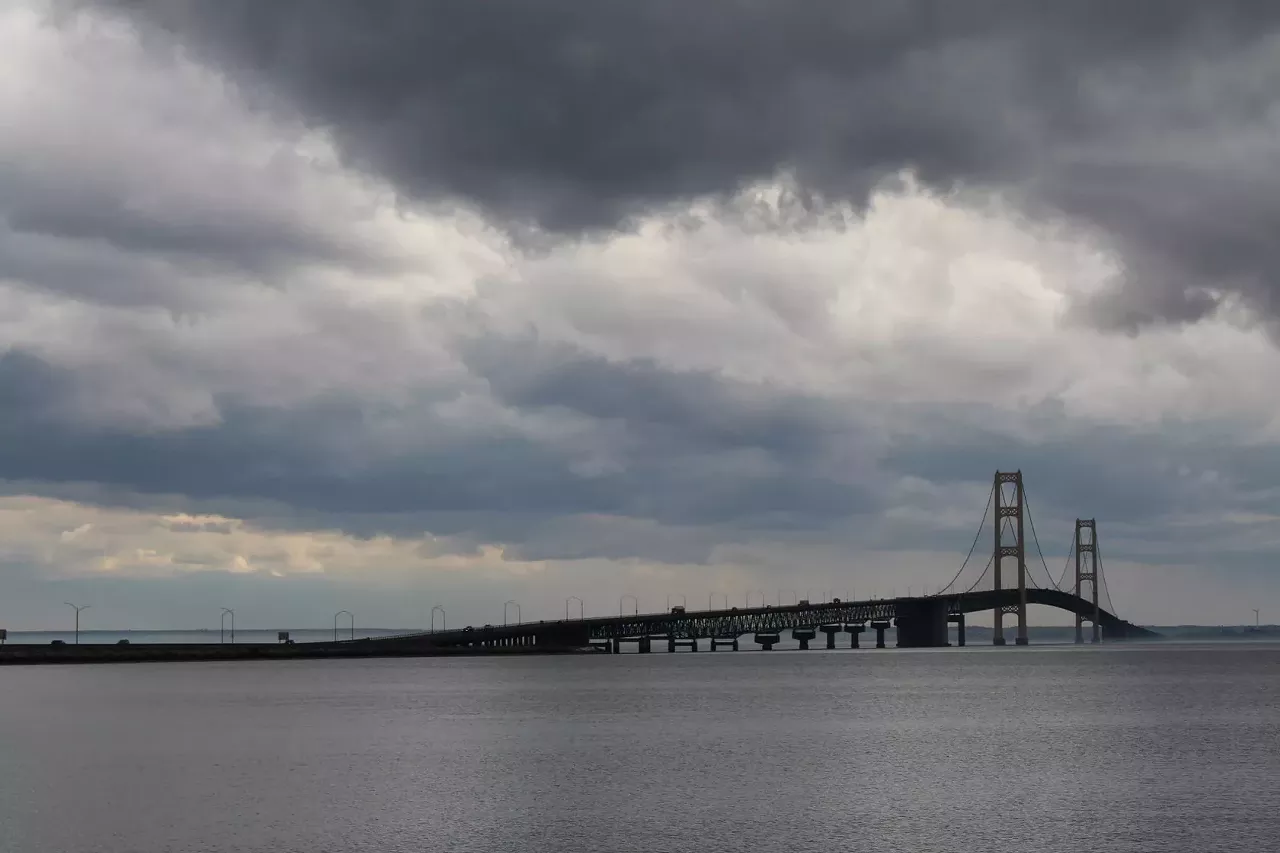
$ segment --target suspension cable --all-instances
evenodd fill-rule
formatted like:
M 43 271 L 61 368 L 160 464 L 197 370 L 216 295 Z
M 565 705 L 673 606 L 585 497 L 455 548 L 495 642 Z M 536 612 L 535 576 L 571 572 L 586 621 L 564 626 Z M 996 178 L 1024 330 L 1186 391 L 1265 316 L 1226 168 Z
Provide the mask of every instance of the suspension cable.
M 991 508 L 995 493 L 995 485 L 993 484 L 992 488 L 989 492 L 988 499 L 984 513 L 977 532 L 968 553 L 959 570 L 949 583 L 938 591 L 935 596 L 943 594 L 950 589 L 960 577 L 972 556 L 985 527 L 985 522 Z
M 1061 590 L 1054 581 L 1051 572 L 1048 568 L 1036 532 L 1033 518 L 1029 504 L 1028 494 L 1024 484 L 1022 488 L 1022 496 L 1023 502 L 1026 508 L 1026 513 L 1037 550 L 1048 581 L 1056 589 Z
M 1097 538 L 1095 533 L 1093 543 L 1095 557 L 1097 564 L 1095 584 L 1101 584 L 1098 588 L 1099 595 L 1098 596 L 1100 607 L 1104 599 L 1107 606 L 1105 609 L 1114 616 L 1115 610 L 1114 604 L 1110 598 L 1109 591 L 1106 584 L 1104 569 Z
M 1068 574 L 1072 558 L 1075 552 L 1076 544 L 1076 538 L 1074 532 L 1061 576 L 1055 586 L 1060 591 L 1068 591 L 1063 589 L 1062 584 L 1066 583 Z
M 986 577 L 994 560 L 994 553 L 989 558 L 984 570 L 977 580 L 966 590 L 964 594 L 967 594 L 974 591 L 982 582 Z

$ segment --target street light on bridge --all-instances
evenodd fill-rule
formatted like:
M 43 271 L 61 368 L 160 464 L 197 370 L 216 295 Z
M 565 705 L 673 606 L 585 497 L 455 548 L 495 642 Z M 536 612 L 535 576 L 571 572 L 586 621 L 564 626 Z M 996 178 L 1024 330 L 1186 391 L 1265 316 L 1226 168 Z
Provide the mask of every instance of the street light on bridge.
M 792 596 L 794 605 L 798 602 L 798 597 L 795 590 L 791 589 L 786 590 L 778 589 L 777 606 L 781 607 L 782 594 L 785 592 L 789 592 Z
M 629 594 L 623 594 L 619 600 L 619 610 L 620 616 L 624 616 L 623 606 L 626 599 L 631 599 L 634 607 L 634 615 L 638 615 L 638 599 L 635 595 Z
M 230 641 L 234 645 L 235 637 L 235 610 L 223 607 L 220 619 L 220 643 L 225 642 L 225 628 L 228 615 L 230 615 Z
M 354 641 L 354 614 L 347 610 L 341 610 L 334 614 L 334 623 L 333 630 L 334 642 L 338 641 L 338 623 L 340 615 L 348 615 L 350 620 L 350 639 Z
M 565 622 L 569 620 L 569 609 L 570 611 L 569 602 L 572 601 L 577 601 L 579 605 L 580 614 L 579 618 L 580 622 L 584 617 L 584 604 L 582 599 L 576 596 L 570 596 L 565 600 L 566 612 Z
M 708 598 L 708 610 L 714 610 L 713 603 L 714 598 L 718 595 L 722 597 L 724 601 L 724 609 L 728 611 L 729 607 L 728 597 L 727 594 L 722 593 L 710 592 Z
M 508 624 L 508 606 L 515 605 L 517 612 L 517 624 L 522 621 L 520 604 L 513 600 L 509 600 L 504 603 L 504 626 Z
M 745 605 L 747 609 L 751 609 L 751 596 L 757 594 L 760 596 L 760 606 L 765 607 L 765 594 L 763 590 L 748 590 L 745 595 Z
M 63 602 L 75 610 L 75 644 L 78 645 L 79 631 L 80 633 L 79 621 L 80 613 L 83 609 L 87 609 L 92 605 L 87 605 L 79 606 L 69 602 Z
M 431 616 L 431 627 L 430 632 L 435 633 L 435 616 L 438 610 L 441 617 L 441 630 L 447 630 L 447 623 L 445 610 L 442 606 L 436 605 L 432 607 Z

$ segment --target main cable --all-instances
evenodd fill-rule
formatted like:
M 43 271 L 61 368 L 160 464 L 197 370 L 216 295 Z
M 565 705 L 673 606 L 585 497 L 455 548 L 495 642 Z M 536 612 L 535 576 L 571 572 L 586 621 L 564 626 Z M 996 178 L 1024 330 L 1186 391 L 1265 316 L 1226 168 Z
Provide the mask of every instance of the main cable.
M 1061 591 L 1060 587 L 1054 582 L 1051 572 L 1048 568 L 1036 532 L 1033 518 L 1029 504 L 1029 497 L 1024 484 L 1022 487 L 1022 499 L 1026 509 L 1026 513 L 1038 554 L 1041 560 L 1045 573 L 1050 585 L 1055 589 Z
M 965 569 L 975 550 L 979 540 L 985 527 L 985 522 L 988 515 L 994 498 L 995 490 L 994 484 L 989 492 L 988 499 L 980 525 L 967 555 L 959 570 L 949 583 L 935 594 L 935 597 L 943 594 L 952 587 L 959 578 Z

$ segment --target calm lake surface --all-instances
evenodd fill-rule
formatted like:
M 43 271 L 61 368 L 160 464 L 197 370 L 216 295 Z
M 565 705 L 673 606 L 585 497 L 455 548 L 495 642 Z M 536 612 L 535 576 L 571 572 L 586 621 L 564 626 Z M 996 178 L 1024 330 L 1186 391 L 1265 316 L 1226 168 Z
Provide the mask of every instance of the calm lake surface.
M 1280 849 L 1280 646 L 1264 644 L 707 653 L 505 659 L 311 661 L 8 668 L 0 670 L 0 851 L 19 853 L 418 851 L 750 851 L 1153 851 L 1267 851 Z

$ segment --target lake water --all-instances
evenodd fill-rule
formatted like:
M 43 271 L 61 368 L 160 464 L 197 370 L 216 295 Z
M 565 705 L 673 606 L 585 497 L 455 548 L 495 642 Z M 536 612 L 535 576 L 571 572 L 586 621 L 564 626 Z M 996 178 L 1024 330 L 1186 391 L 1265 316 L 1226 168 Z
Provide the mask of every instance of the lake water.
M 1100 851 L 1272 851 L 1280 848 L 1280 645 L 1167 645 L 669 654 L 580 657 L 362 660 L 0 668 L 0 851 L 68 853 L 403 851 L 700 851 L 1009 851 L 1013 853 Z

